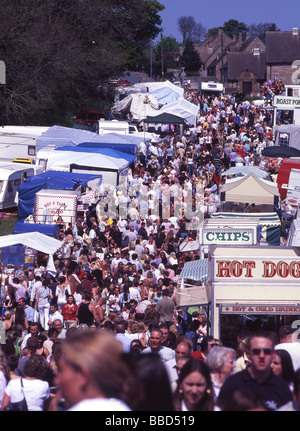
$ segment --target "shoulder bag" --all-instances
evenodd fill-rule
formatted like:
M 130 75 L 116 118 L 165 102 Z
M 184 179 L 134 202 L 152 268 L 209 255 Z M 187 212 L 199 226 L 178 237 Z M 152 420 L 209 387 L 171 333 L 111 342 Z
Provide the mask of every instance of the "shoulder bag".
M 27 401 L 26 400 L 24 392 L 23 380 L 22 378 L 20 379 L 21 383 L 21 391 L 23 395 L 23 399 L 21 401 L 17 402 L 11 402 L 5 407 L 4 407 L 3 411 L 28 411 Z

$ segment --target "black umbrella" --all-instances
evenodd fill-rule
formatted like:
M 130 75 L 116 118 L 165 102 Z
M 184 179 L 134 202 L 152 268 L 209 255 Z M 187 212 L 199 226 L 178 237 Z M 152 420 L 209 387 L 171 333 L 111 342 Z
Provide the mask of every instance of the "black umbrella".
M 293 147 L 274 146 L 272 147 L 267 147 L 262 151 L 262 155 L 266 157 L 280 157 L 284 158 L 295 157 L 300 157 L 300 150 L 297 149 Z

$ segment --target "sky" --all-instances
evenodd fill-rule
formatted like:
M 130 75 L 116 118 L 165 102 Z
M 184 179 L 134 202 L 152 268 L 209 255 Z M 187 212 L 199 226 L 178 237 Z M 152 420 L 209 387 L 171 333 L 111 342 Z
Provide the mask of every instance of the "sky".
M 177 21 L 179 17 L 186 16 L 193 16 L 196 22 L 202 24 L 207 30 L 211 28 L 221 26 L 231 18 L 249 25 L 263 23 L 275 23 L 280 30 L 285 31 L 289 31 L 296 27 L 300 27 L 300 0 L 251 0 L 247 2 L 240 0 L 158 0 L 161 4 L 165 6 L 165 10 L 160 13 L 162 20 L 163 36 L 174 36 L 179 43 L 182 43 L 182 37 L 177 27 Z

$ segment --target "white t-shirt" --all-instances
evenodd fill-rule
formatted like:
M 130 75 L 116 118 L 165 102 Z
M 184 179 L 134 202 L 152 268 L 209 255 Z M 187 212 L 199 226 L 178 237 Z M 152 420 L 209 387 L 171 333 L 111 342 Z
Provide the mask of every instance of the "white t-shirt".
M 0 408 L 1 408 L 4 395 L 7 382 L 3 372 L 1 370 L 0 373 Z
M 49 383 L 38 379 L 32 380 L 24 379 L 23 377 L 24 393 L 25 397 L 29 411 L 43 411 L 45 400 L 49 399 L 50 393 Z M 13 379 L 9 381 L 9 382 L 4 392 L 10 397 L 10 402 L 18 402 L 22 400 L 23 396 L 21 388 L 21 379 Z
M 66 411 L 131 411 L 128 405 L 122 401 L 114 398 L 106 399 L 108 398 L 95 398 L 91 399 L 86 399 L 79 402 Z

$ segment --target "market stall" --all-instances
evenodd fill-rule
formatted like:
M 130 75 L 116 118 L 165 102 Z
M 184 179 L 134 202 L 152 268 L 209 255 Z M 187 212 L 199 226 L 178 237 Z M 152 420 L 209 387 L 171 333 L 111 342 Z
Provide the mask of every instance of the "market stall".
M 259 178 L 251 173 L 248 175 L 226 180 L 225 184 L 222 185 L 220 196 L 223 210 L 232 211 L 239 206 L 241 211 L 251 211 L 255 212 L 255 208 L 265 212 L 268 211 L 274 211 L 274 209 L 279 207 L 280 197 L 276 183 L 260 178 Z
M 63 242 L 42 233 L 36 231 L 34 232 L 29 232 L 4 236 L 0 238 L 1 264 L 4 267 L 8 265 L 13 265 L 16 267 L 21 267 L 24 265 L 29 266 L 33 266 L 34 259 L 36 252 L 39 252 L 49 256 L 47 269 L 50 271 L 54 271 L 53 254 L 57 252 L 62 246 Z
M 275 247 L 241 246 L 237 247 L 229 246 L 211 246 L 210 250 L 208 268 L 208 275 L 211 286 L 211 307 L 212 335 L 217 338 L 223 337 L 222 331 L 228 330 L 223 322 L 226 316 L 236 317 L 237 321 L 242 325 L 241 319 L 245 317 L 254 320 L 258 317 L 263 318 L 268 322 L 268 326 L 277 324 L 275 317 L 288 317 L 297 320 L 300 315 L 300 292 L 299 288 L 300 270 L 300 251 L 294 248 L 282 247 Z
M 179 276 L 180 284 L 178 287 L 176 294 L 176 301 L 179 306 L 202 305 L 208 305 L 210 302 L 210 289 L 207 283 L 208 275 L 208 259 L 200 259 L 186 262 Z

